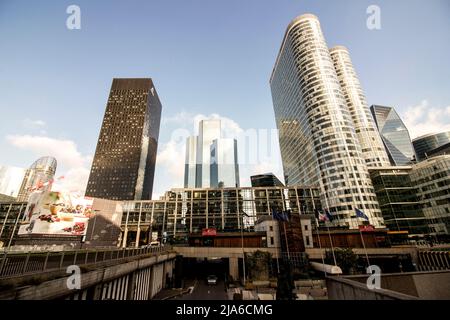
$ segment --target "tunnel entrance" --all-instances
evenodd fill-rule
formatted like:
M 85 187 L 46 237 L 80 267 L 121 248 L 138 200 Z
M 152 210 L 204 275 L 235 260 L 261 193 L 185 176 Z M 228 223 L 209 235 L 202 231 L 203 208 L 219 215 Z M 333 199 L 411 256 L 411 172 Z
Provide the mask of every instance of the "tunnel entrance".
M 229 258 L 183 258 L 182 274 L 184 278 L 189 279 L 196 279 L 200 280 L 205 279 L 209 275 L 215 275 L 220 279 L 225 281 L 228 277 L 229 273 Z

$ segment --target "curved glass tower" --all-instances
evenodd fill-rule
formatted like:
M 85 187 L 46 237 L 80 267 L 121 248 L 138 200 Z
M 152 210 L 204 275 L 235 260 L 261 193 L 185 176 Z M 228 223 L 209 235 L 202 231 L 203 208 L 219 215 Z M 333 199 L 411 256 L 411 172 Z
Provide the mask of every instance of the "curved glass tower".
M 446 131 L 448 132 L 443 132 L 435 134 L 430 134 L 414 139 L 412 142 L 414 148 L 417 156 L 417 160 L 420 161 L 425 160 L 430 152 L 437 148 L 450 143 L 450 131 Z
M 335 67 L 326 43 L 317 16 L 306 14 L 296 18 L 289 24 L 273 70 L 270 82 L 276 120 L 280 137 L 280 146 L 286 180 L 289 185 L 313 184 L 320 187 L 322 205 L 329 210 L 337 224 L 350 226 L 356 228 L 359 223 L 354 217 L 356 208 L 360 209 L 369 217 L 370 223 L 378 227 L 384 224 L 353 122 Z
M 354 126 L 362 151 L 364 158 L 368 167 L 374 167 L 389 166 L 390 163 L 373 118 L 370 112 L 367 102 L 351 60 L 347 48 L 340 46 L 329 49 L 344 95 L 348 107 L 353 121 Z
M 54 178 L 57 166 L 57 160 L 53 157 L 41 157 L 32 164 L 30 168 L 26 170 L 24 178 L 16 201 L 27 201 L 29 196 L 34 189 L 40 185 L 50 181 Z

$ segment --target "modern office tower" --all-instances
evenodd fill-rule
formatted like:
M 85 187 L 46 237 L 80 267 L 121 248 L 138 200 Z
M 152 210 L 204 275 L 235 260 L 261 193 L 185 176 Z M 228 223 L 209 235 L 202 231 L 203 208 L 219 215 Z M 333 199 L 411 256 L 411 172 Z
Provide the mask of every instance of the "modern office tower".
M 282 187 L 285 185 L 272 173 L 265 173 L 267 174 L 255 175 L 250 177 L 252 187 L 273 187 L 277 186 Z
M 57 166 L 57 162 L 55 158 L 51 157 L 41 157 L 32 164 L 30 168 L 26 170 L 17 198 L 17 201 L 28 201 L 28 197 L 35 189 L 43 186 L 44 184 L 53 180 L 56 170 Z
M 237 149 L 237 143 L 235 139 L 229 139 L 221 138 L 221 120 L 213 119 L 215 120 L 203 120 L 199 122 L 199 136 L 188 137 L 186 141 L 186 155 L 184 184 L 185 188 L 192 187 L 200 188 L 219 187 L 234 187 L 239 186 L 239 175 Z
M 3 195 L 15 198 L 17 197 L 22 183 L 25 175 L 25 169 L 16 167 L 4 166 L 0 166 L 0 195 Z
M 296 18 L 289 24 L 273 70 L 270 82 L 276 120 L 280 138 L 280 147 L 287 184 L 292 185 L 314 184 L 321 188 L 322 206 L 328 209 L 333 216 L 336 224 L 357 228 L 362 221 L 355 217 L 355 209 L 360 209 L 368 216 L 371 224 L 377 227 L 383 226 L 383 220 L 349 110 L 329 51 L 322 33 L 319 21 L 314 15 L 306 14 Z
M 224 138 L 214 140 L 211 146 L 210 186 L 213 188 L 226 187 L 232 187 L 230 186 L 239 187 L 239 174 L 237 154 L 237 143 L 236 139 Z
M 435 235 L 444 234 L 450 234 L 450 155 L 441 155 L 426 159 L 412 166 L 413 169 L 410 175 L 412 183 L 416 188 L 421 206 L 430 228 L 430 232 Z
M 412 170 L 412 166 L 392 166 L 394 167 L 371 168 L 369 171 L 375 191 L 386 226 L 391 231 L 407 231 L 409 236 L 420 236 L 429 233 L 428 223 L 421 208 L 415 187 L 411 181 L 410 174 Z
M 199 124 L 199 133 L 197 143 L 197 152 L 196 187 L 198 188 L 211 186 L 210 176 L 211 158 L 211 146 L 214 140 L 221 138 L 221 121 L 216 119 L 213 120 L 201 120 Z
M 191 136 L 186 139 L 186 150 L 185 167 L 184 188 L 196 188 L 196 167 L 197 161 L 196 157 L 197 153 L 197 144 L 198 136 Z
M 88 196 L 113 200 L 149 200 L 152 196 L 153 183 L 162 106 L 152 80 L 148 78 L 142 79 L 114 79 L 111 88 L 93 162 L 87 187 L 86 194 Z
M 417 138 L 412 141 L 417 157 L 417 161 L 421 161 L 425 159 L 429 156 L 429 153 L 433 153 L 434 149 L 436 149 L 446 144 L 450 143 L 450 131 L 446 131 L 448 132 L 443 132 L 435 134 L 430 134 Z
M 393 166 L 402 166 L 411 164 L 415 156 L 414 150 L 412 146 L 410 136 L 408 130 L 394 108 L 385 106 L 373 105 L 370 108 L 377 127 L 382 139 L 390 161 Z
M 389 166 L 389 160 L 369 108 L 359 80 L 355 71 L 347 48 L 341 46 L 337 46 L 329 50 L 330 52 L 344 96 L 352 118 L 354 127 L 362 150 L 362 153 L 368 167 L 372 167 Z

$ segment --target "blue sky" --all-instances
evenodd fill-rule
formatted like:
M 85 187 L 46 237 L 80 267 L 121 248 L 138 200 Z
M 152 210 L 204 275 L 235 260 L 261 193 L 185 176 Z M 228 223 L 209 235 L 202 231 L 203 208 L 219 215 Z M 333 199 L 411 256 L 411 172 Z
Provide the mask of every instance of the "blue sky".
M 46 1 L 0 0 L 0 164 L 27 167 L 40 155 L 54 153 L 60 160 L 59 174 L 65 174 L 71 188 L 79 187 L 85 179 L 95 147 L 112 78 L 117 77 L 152 77 L 163 105 L 163 118 L 159 146 L 160 160 L 158 164 L 154 189 L 158 195 L 173 186 L 180 186 L 183 160 L 181 141 L 174 141 L 174 131 L 180 127 L 192 132 L 195 120 L 215 113 L 225 118 L 225 124 L 231 133 L 249 129 L 275 129 L 274 115 L 269 85 L 269 78 L 287 25 L 295 16 L 309 12 L 318 15 L 329 47 L 340 44 L 348 47 L 369 103 L 395 106 L 409 127 L 413 137 L 427 132 L 450 129 L 450 2 L 446 0 L 335 1 L 241 0 L 79 1 Z M 247 175 L 257 171 L 274 171 L 281 174 L 279 155 L 276 149 L 269 158 L 254 166 L 242 169 L 243 185 L 249 181 Z M 67 30 L 66 25 L 66 7 L 76 3 L 81 9 L 81 30 Z M 381 30 L 369 30 L 366 26 L 366 8 L 373 3 L 381 8 Z

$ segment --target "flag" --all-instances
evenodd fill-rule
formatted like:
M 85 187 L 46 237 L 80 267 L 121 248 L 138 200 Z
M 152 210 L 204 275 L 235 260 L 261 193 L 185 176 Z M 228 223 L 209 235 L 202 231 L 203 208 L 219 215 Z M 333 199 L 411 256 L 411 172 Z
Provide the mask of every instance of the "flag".
M 328 221 L 329 221 L 329 218 L 319 210 L 316 209 L 315 212 L 316 219 L 318 219 L 318 220 L 323 222 Z
M 369 217 L 368 219 L 367 215 L 363 214 L 365 213 L 363 212 L 357 208 L 355 208 L 356 216 L 357 217 L 362 218 L 368 221 L 369 221 Z
M 333 219 L 333 217 L 328 209 L 326 209 L 325 212 L 325 214 L 329 222 L 330 220 L 330 223 Z
M 272 211 L 272 216 L 274 220 L 281 221 L 289 221 L 289 212 L 287 211 L 279 211 L 273 208 Z

